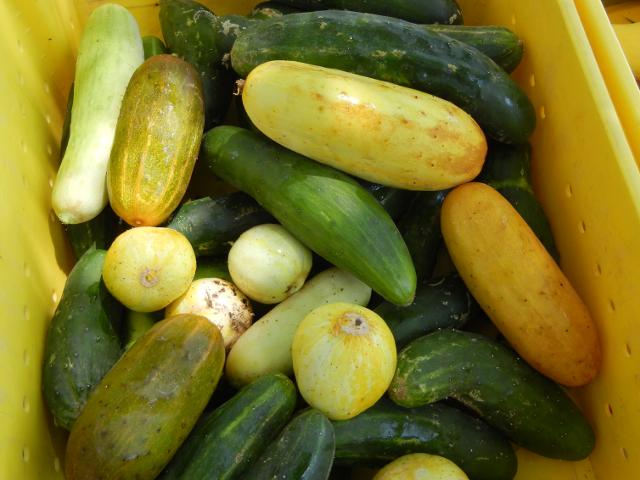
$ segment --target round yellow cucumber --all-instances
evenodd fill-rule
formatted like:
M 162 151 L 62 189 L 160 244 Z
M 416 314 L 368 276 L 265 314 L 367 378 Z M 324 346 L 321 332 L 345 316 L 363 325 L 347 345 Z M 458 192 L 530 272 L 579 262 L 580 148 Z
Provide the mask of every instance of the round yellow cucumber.
M 558 383 L 568 386 L 585 385 L 597 375 L 600 363 L 600 349 L 596 327 L 586 307 L 567 278 L 520 215 L 502 195 L 488 185 L 473 182 L 455 188 L 447 196 L 442 207 L 441 220 L 442 233 L 452 260 L 470 291 L 493 322 L 514 348 L 531 366 Z
M 126 231 L 117 237 L 107 252 L 103 269 L 103 278 L 106 286 L 113 296 L 129 309 L 140 312 L 150 312 L 162 309 L 186 292 L 195 275 L 196 259 L 192 246 L 184 236 L 173 229 L 158 227 L 139 227 Z
M 468 480 L 467 476 L 456 464 L 445 458 L 440 456 L 422 453 L 416 453 L 403 456 L 398 458 L 384 467 L 374 476 L 373 480 Z
M 291 61 L 270 61 L 255 68 L 247 77 L 242 94 L 243 104 L 250 119 L 265 135 L 291 150 L 369 181 L 408 190 L 441 190 L 469 181 L 478 175 L 483 165 L 487 149 L 486 137 L 475 121 L 463 110 L 449 102 L 425 93 L 390 83 L 337 70 Z
M 378 401 L 389 387 L 395 371 L 397 361 L 395 340 L 384 320 L 371 310 L 355 304 L 333 303 L 315 309 L 305 317 L 295 332 L 292 345 L 293 368 L 300 393 L 308 404 L 322 412 L 332 420 L 343 420 L 351 418 L 366 410 Z

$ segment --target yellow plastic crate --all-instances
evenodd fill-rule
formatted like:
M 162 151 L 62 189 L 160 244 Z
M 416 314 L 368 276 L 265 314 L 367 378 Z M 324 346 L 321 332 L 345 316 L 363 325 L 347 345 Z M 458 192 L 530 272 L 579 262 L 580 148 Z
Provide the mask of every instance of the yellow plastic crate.
M 640 278 L 640 179 L 630 144 L 593 53 L 572 0 L 460 0 L 469 24 L 503 24 L 515 30 L 525 40 L 526 56 L 514 76 L 530 96 L 538 113 L 538 127 L 532 137 L 535 187 L 550 219 L 562 258 L 562 266 L 589 307 L 600 329 L 604 353 L 602 373 L 592 385 L 574 392 L 597 432 L 597 447 L 589 461 L 574 463 L 547 460 L 521 450 L 518 480 L 628 480 L 637 478 L 640 470 L 640 325 L 640 295 L 636 289 Z M 0 480 L 31 480 L 62 479 L 65 433 L 52 426 L 40 393 L 40 370 L 45 330 L 59 297 L 72 260 L 60 226 L 50 208 L 50 193 L 58 162 L 58 147 L 67 91 L 72 80 L 74 60 L 82 25 L 91 9 L 104 2 L 72 0 L 2 0 L 0 8 L 0 224 Z M 156 4 L 151 0 L 123 0 L 137 18 L 143 34 L 159 33 Z M 253 0 L 206 1 L 218 14 L 247 12 Z M 595 16 L 590 27 L 606 29 L 602 16 Z

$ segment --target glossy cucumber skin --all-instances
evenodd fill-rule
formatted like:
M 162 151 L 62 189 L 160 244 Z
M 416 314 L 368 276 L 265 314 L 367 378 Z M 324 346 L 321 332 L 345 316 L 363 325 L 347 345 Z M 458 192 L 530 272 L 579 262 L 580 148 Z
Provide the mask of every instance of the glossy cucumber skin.
M 411 408 L 449 398 L 456 399 L 474 411 L 489 424 L 502 431 L 514 442 L 536 453 L 552 458 L 575 460 L 586 458 L 594 448 L 594 433 L 585 418 L 577 407 L 560 387 L 531 368 L 512 351 L 504 346 L 478 334 L 451 330 L 442 330 L 417 339 L 411 343 L 399 354 L 396 375 L 389 389 L 390 398 L 400 405 Z
M 130 348 L 105 376 L 95 390 L 73 428 L 67 445 L 65 474 L 68 480 L 91 479 L 99 480 L 136 478 L 142 480 L 153 480 L 168 462 L 191 430 L 204 409 L 220 378 L 224 362 L 224 345 L 220 331 L 205 318 L 195 315 L 176 315 L 157 323 Z
M 429 279 L 432 275 L 436 262 L 438 250 L 442 242 L 442 237 L 440 227 L 440 210 L 447 192 L 442 190 L 433 192 L 419 192 L 407 207 L 405 213 L 398 222 L 398 227 L 411 254 L 419 282 Z
M 62 296 L 51 321 L 45 343 L 43 359 L 42 384 L 44 398 L 57 423 L 69 431 L 83 409 L 93 389 L 120 357 L 122 349 L 117 330 L 122 314 L 122 308 L 108 292 L 101 279 L 103 265 L 106 251 L 90 248 L 78 261 L 70 273 L 64 288 Z
M 406 211 L 411 202 L 416 195 L 415 192 L 394 188 L 362 180 L 360 183 L 374 196 L 391 217 L 394 221 L 399 219 Z
M 402 305 L 411 303 L 415 294 L 416 282 L 415 271 L 406 246 L 392 219 L 368 192 L 350 177 L 332 168 L 317 163 L 275 144 L 255 133 L 236 127 L 225 126 L 213 129 L 206 134 L 203 144 L 203 158 L 213 172 L 224 180 L 249 194 L 278 220 L 284 227 L 312 250 L 340 268 L 350 272 L 390 301 Z
M 273 442 L 269 445 L 260 457 L 245 473 L 244 477 L 248 479 L 326 480 L 329 476 L 335 455 L 335 436 L 333 426 L 327 418 L 317 410 L 310 409 L 301 413 L 292 419 Z
M 451 274 L 434 278 L 418 286 L 414 302 L 406 307 L 401 307 L 385 302 L 376 307 L 374 311 L 383 318 L 393 333 L 397 345 L 399 349 L 416 339 L 439 329 L 460 328 L 464 326 L 466 322 L 478 312 L 478 307 L 463 282 L 457 274 Z
M 418 408 L 402 408 L 385 399 L 351 420 L 333 422 L 336 439 L 336 465 L 362 465 L 379 466 L 409 453 L 428 453 L 442 456 L 452 461 L 465 471 L 471 480 L 510 480 L 514 478 L 517 468 L 517 461 L 513 448 L 506 438 L 480 420 L 458 409 L 442 403 L 437 403 Z
M 269 214 L 254 200 L 248 195 L 242 192 L 236 192 L 215 198 L 207 197 L 184 203 L 177 211 L 167 226 L 182 233 L 191 243 L 197 256 L 206 255 L 219 255 L 228 252 L 231 243 L 235 240 L 245 231 L 257 225 L 273 222 L 273 217 Z
M 240 76 L 245 77 L 258 65 L 271 60 L 292 60 L 350 72 L 421 90 L 454 103 L 472 116 L 489 136 L 506 143 L 524 143 L 535 128 L 535 110 L 527 96 L 502 68 L 476 49 L 449 37 L 425 30 L 422 26 L 379 15 L 331 10 L 287 15 L 254 23 L 236 40 L 231 53 L 232 66 Z
M 461 24 L 463 20 L 462 12 L 455 0 L 278 0 L 283 4 L 306 10 L 317 10 L 340 9 L 384 15 L 398 18 L 417 23 Z
M 268 444 L 287 423 L 294 412 L 296 400 L 295 386 L 286 376 L 278 374 L 263 377 L 245 387 L 229 400 L 202 418 L 166 468 L 158 478 L 162 480 L 177 479 L 207 479 L 226 480 L 242 478 L 242 473 L 252 462 L 256 460 Z
M 107 184 L 110 203 L 114 211 L 131 226 L 156 226 L 165 222 L 181 201 L 188 187 L 197 157 L 204 125 L 203 94 L 199 75 L 189 63 L 172 55 L 153 55 L 136 70 L 127 88 L 123 101 L 107 173 Z
M 550 224 L 542 207 L 536 198 L 533 188 L 531 174 L 531 148 L 529 144 L 514 146 L 505 145 L 497 142 L 490 142 L 487 157 L 482 171 L 477 180 L 488 184 L 500 192 L 514 207 L 532 229 L 545 248 L 555 260 L 559 261 L 559 255 L 551 229 Z
M 231 98 L 233 80 L 230 72 L 222 63 L 224 54 L 219 48 L 217 43 L 216 26 L 217 19 L 214 13 L 203 5 L 193 0 L 160 0 L 160 23 L 164 39 L 169 50 L 193 65 L 200 75 L 204 94 L 205 110 L 205 120 L 207 128 L 221 123 L 228 109 Z

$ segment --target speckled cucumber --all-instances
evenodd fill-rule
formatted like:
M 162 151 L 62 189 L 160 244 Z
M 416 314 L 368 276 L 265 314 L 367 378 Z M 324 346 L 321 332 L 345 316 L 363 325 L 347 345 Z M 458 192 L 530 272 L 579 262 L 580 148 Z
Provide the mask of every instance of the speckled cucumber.
M 416 283 L 415 271 L 410 256 L 402 238 L 391 218 L 369 193 L 352 178 L 330 167 L 317 163 L 284 148 L 253 132 L 236 127 L 225 126 L 212 129 L 204 136 L 202 158 L 216 175 L 252 196 L 290 232 L 308 247 L 338 267 L 350 272 L 379 293 L 390 302 L 401 305 L 411 304 L 415 293 Z
M 503 432 L 514 442 L 534 452 L 547 457 L 568 460 L 586 459 L 594 447 L 594 433 L 582 413 L 560 387 L 531 368 L 512 351 L 500 344 L 480 335 L 452 330 L 442 330 L 417 339 L 408 345 L 398 356 L 398 368 L 389 390 L 390 398 L 400 405 L 409 408 L 424 405 L 448 398 L 458 400 L 475 412 L 488 423 Z
M 268 446 L 260 457 L 244 474 L 244 478 L 251 479 L 320 480 L 326 480 L 330 473 L 335 453 L 335 436 L 333 426 L 327 418 L 317 410 L 311 408 L 301 413 L 291 420 L 274 441 Z
M 505 145 L 497 142 L 490 142 L 487 157 L 482 171 L 477 180 L 488 184 L 500 192 L 513 206 L 532 229 L 545 248 L 557 262 L 559 255 L 550 226 L 549 222 L 540 204 L 536 199 L 533 189 L 531 175 L 531 148 L 529 144 L 514 146 Z
M 452 461 L 465 471 L 471 480 L 510 480 L 514 478 L 517 468 L 517 461 L 513 448 L 506 438 L 477 418 L 458 409 L 444 404 L 438 403 L 419 408 L 408 409 L 396 405 L 384 398 L 371 408 L 350 420 L 333 422 L 336 441 L 336 464 L 346 465 L 381 465 L 409 453 L 428 453 L 442 456 Z
M 449 37 L 425 30 L 422 26 L 384 16 L 342 11 L 322 11 L 287 15 L 254 23 L 237 39 L 231 53 L 232 66 L 240 76 L 246 77 L 256 66 L 271 60 L 292 60 L 350 72 L 421 90 L 454 103 L 472 116 L 489 136 L 506 143 L 524 143 L 535 127 L 535 111 L 527 96 L 505 71 L 476 49 Z
M 207 197 L 185 203 L 181 206 L 167 226 L 182 233 L 190 242 L 197 256 L 204 255 L 216 255 L 225 254 L 230 249 L 230 243 L 237 239 L 243 232 L 257 225 L 273 222 L 273 217 L 269 214 L 254 200 L 244 192 L 237 192 L 215 198 Z
M 232 75 L 222 62 L 225 53 L 218 48 L 216 29 L 217 18 L 213 12 L 203 5 L 193 0 L 160 0 L 160 8 L 159 17 L 163 36 L 167 46 L 170 51 L 193 65 L 200 75 L 203 87 L 205 107 L 205 122 L 207 128 L 220 123 L 226 114 L 231 100 L 233 85 Z
M 101 280 L 102 270 L 106 252 L 91 247 L 78 261 L 70 273 L 65 285 L 62 296 L 51 321 L 44 345 L 44 360 L 42 374 L 42 386 L 44 398 L 57 424 L 67 429 L 71 428 L 85 405 L 93 389 L 121 355 L 121 346 L 116 329 L 122 313 L 122 308 L 107 291 Z
M 252 24 L 254 19 L 239 15 L 225 15 L 223 16 L 217 16 L 213 25 L 215 32 L 215 40 L 218 50 L 218 54 L 221 58 L 223 65 L 230 68 L 228 56 L 237 37 Z
M 401 307 L 385 302 L 376 307 L 374 311 L 383 318 L 393 333 L 398 348 L 402 348 L 410 342 L 416 339 L 439 329 L 452 328 L 461 328 L 479 309 L 460 277 L 456 273 L 445 276 L 434 278 L 418 287 L 414 302 L 406 307 Z
M 219 330 L 205 318 L 195 315 L 178 315 L 159 322 L 149 330 L 129 349 L 100 382 L 74 426 L 68 441 L 66 455 L 66 476 L 68 480 L 132 478 L 153 480 L 169 461 L 189 433 L 208 402 L 220 378 L 224 361 L 224 344 Z
M 455 0 L 278 0 L 278 3 L 308 10 L 340 9 L 385 15 L 402 19 L 417 23 L 462 24 L 463 20 L 462 12 Z
M 265 1 L 256 5 L 249 16 L 251 19 L 267 19 L 281 16 L 292 13 L 301 13 L 304 9 L 298 8 L 275 1 Z
M 263 377 L 245 387 L 224 404 L 202 418 L 187 440 L 183 444 L 167 467 L 158 478 L 162 480 L 182 479 L 186 480 L 208 478 L 215 472 L 215 480 L 230 480 L 240 478 L 244 470 L 259 457 L 268 444 L 288 422 L 293 413 L 296 402 L 296 390 L 294 384 L 285 375 L 275 374 Z

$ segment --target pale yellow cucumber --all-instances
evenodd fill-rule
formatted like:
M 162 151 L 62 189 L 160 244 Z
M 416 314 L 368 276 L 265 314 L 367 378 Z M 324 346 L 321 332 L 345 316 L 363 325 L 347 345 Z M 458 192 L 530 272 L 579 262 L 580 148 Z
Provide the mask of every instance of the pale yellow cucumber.
M 293 371 L 291 347 L 296 328 L 306 315 L 319 306 L 330 303 L 343 302 L 365 305 L 370 301 L 371 289 L 352 275 L 336 268 L 331 268 L 317 275 L 306 283 L 302 289 L 279 304 L 265 315 L 240 336 L 228 355 L 226 366 L 226 374 L 228 379 L 237 386 L 245 385 L 264 375 L 278 372 L 291 375 Z
M 374 476 L 373 480 L 469 480 L 466 474 L 453 462 L 441 456 L 422 453 L 415 453 L 400 457 L 385 466 Z
M 596 376 L 600 363 L 600 349 L 596 327 L 587 308 L 555 261 L 548 253 L 524 220 L 502 195 L 486 184 L 473 182 L 458 187 L 450 192 L 444 201 L 441 214 L 442 233 L 450 256 L 469 290 L 496 326 L 520 355 L 533 367 L 556 382 L 568 386 L 584 385 Z
M 259 130 L 278 143 L 303 155 L 372 182 L 410 190 L 440 190 L 470 181 L 478 175 L 483 165 L 487 149 L 486 139 L 478 124 L 463 110 L 449 102 L 425 93 L 393 84 L 337 70 L 291 61 L 271 61 L 256 67 L 248 76 L 243 88 L 242 98 L 247 114 Z

